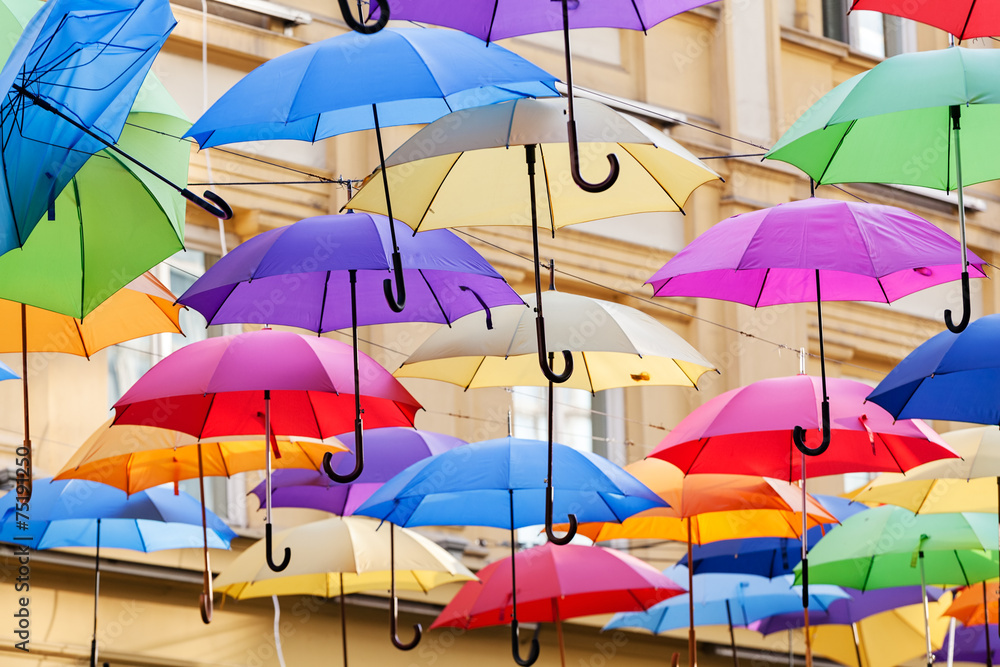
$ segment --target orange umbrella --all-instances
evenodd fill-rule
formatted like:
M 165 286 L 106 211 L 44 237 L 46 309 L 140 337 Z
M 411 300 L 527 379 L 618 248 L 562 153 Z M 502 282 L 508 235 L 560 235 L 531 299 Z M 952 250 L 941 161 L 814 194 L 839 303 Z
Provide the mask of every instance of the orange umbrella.
M 164 332 L 182 333 L 179 324 L 180 306 L 174 304 L 177 298 L 150 273 L 146 272 L 113 294 L 81 320 L 73 317 L 12 301 L 0 299 L 0 320 L 7 324 L 0 329 L 0 353 L 21 353 L 24 420 L 24 456 L 29 462 L 25 493 L 19 483 L 18 492 L 26 498 L 30 498 L 30 471 L 31 449 L 29 416 L 27 352 L 64 353 L 87 357 L 109 346 L 143 336 Z
M 1000 610 L 1000 582 L 993 581 L 980 583 L 962 589 L 956 595 L 952 603 L 943 614 L 953 617 L 966 626 L 986 624 L 988 620 L 996 624 Z
M 626 470 L 667 502 L 671 507 L 647 510 L 626 519 L 619 524 L 607 523 L 580 524 L 577 532 L 597 541 L 625 538 L 631 539 L 652 538 L 687 541 L 688 563 L 692 562 L 692 544 L 747 537 L 800 537 L 802 528 L 803 491 L 800 487 L 784 481 L 770 478 L 739 475 L 705 474 L 685 476 L 679 468 L 659 459 L 646 459 L 624 466 Z M 838 522 L 814 499 L 806 494 L 806 525 L 810 527 Z M 690 610 L 689 646 L 690 656 L 696 655 L 693 601 Z M 688 590 L 693 588 L 692 572 L 689 568 Z

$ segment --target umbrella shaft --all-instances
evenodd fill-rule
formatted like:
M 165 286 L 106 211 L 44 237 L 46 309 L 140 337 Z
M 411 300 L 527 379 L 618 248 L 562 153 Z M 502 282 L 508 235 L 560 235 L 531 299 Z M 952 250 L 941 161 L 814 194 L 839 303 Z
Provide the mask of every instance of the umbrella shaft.
M 956 170 L 956 192 L 958 200 L 958 207 L 960 226 L 961 257 L 963 272 L 967 271 L 968 263 L 964 199 L 962 175 L 962 168 L 960 138 L 960 126 L 959 122 L 961 110 L 959 105 L 951 106 L 951 114 L 953 121 L 953 139 L 955 148 Z
M 924 560 L 924 553 L 921 549 L 918 553 L 920 572 L 922 601 L 924 616 L 925 633 L 927 666 L 931 667 L 933 661 L 929 622 L 929 607 L 926 586 Z

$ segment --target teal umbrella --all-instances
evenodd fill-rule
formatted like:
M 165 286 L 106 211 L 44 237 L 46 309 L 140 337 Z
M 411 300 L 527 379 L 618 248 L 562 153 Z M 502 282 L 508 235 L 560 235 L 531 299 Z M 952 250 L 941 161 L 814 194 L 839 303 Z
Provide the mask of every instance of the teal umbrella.
M 927 583 L 945 586 L 969 585 L 995 577 L 1000 558 L 995 515 L 986 513 L 963 513 L 918 515 L 903 508 L 886 505 L 858 513 L 830 531 L 809 553 L 809 576 L 815 582 L 840 585 L 864 591 L 869 590 L 919 584 L 923 590 L 928 667 L 932 662 L 926 589 Z M 796 567 L 796 581 L 801 580 L 801 568 Z
M 953 47 L 943 50 L 904 54 L 888 58 L 870 70 L 841 83 L 808 109 L 792 126 L 765 157 L 784 161 L 799 167 L 819 184 L 853 182 L 888 183 L 957 191 L 960 222 L 964 314 L 957 324 L 952 321 L 950 310 L 944 313 L 949 329 L 957 333 L 966 327 L 970 317 L 964 206 L 961 186 L 1000 178 L 1000 163 L 995 159 L 1000 146 L 1000 133 L 995 132 L 1000 116 L 1000 50 Z

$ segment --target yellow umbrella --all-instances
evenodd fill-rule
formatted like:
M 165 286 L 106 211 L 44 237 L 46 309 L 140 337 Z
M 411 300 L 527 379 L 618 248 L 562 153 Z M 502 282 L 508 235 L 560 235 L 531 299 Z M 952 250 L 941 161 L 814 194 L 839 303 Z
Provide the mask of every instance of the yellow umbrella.
M 858 644 L 856 649 L 852 625 L 824 625 L 811 628 L 813 652 L 830 658 L 844 665 L 856 665 L 860 654 L 861 667 L 894 667 L 924 654 L 926 650 L 926 642 L 924 634 L 924 614 L 922 604 L 915 604 L 876 614 L 856 622 Z M 940 648 L 947 630 L 949 619 L 942 614 L 951 602 L 951 593 L 946 593 L 936 602 L 929 602 L 931 643 L 935 649 Z
M 877 502 L 901 506 L 919 514 L 965 512 L 997 512 L 1000 489 L 1000 429 L 996 426 L 984 426 L 943 433 L 942 437 L 962 458 L 936 461 L 921 465 L 904 473 L 884 473 L 873 480 L 855 495 L 855 500 L 867 503 Z
M 266 565 L 264 540 L 258 541 L 239 556 L 217 577 L 216 584 L 219 590 L 238 599 L 276 595 L 340 596 L 344 664 L 347 664 L 346 626 L 344 596 L 351 593 L 386 589 L 390 595 L 390 617 L 393 637 L 396 637 L 397 613 L 395 603 L 395 587 L 426 592 L 439 585 L 475 580 L 476 576 L 445 550 L 430 540 L 410 530 L 395 527 L 391 522 L 379 529 L 381 522 L 366 517 L 352 516 L 332 518 L 299 526 L 276 533 L 273 538 L 276 548 L 288 547 L 301 554 L 288 569 L 276 573 Z M 394 546 L 397 539 L 400 545 L 398 557 Z M 417 624 L 418 640 L 421 629 Z
M 58 473 L 54 479 L 86 479 L 114 486 L 131 494 L 157 485 L 205 476 L 229 476 L 233 474 L 263 468 L 264 439 L 250 440 L 244 437 L 219 438 L 199 442 L 195 437 L 177 431 L 137 425 L 112 426 L 110 420 L 95 431 Z M 333 439 L 322 441 L 305 438 L 276 437 L 278 455 L 272 460 L 275 468 L 310 468 L 321 471 L 324 454 L 348 451 L 347 447 Z

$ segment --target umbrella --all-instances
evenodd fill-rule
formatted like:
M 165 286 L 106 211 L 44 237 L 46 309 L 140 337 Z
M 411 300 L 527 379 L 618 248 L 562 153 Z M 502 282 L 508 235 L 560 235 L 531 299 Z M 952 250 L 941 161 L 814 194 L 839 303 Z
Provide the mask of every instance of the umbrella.
M 458 32 L 412 28 L 387 30 L 368 36 L 345 34 L 297 49 L 262 65 L 242 79 L 205 112 L 188 133 L 203 148 L 232 142 L 268 139 L 294 139 L 312 142 L 348 132 L 375 128 L 381 166 L 385 164 L 380 127 L 427 123 L 456 110 L 523 97 L 556 96 L 553 76 L 501 47 L 488 48 L 482 41 Z M 386 208 L 392 245 L 392 263 L 397 295 L 392 294 L 391 279 L 383 283 L 385 298 L 394 311 L 403 310 L 406 294 L 391 205 Z M 365 77 L 356 76 L 356 68 L 359 61 L 365 62 Z M 389 183 L 383 178 L 383 196 L 389 201 Z
M 695 296 L 722 299 L 756 307 L 775 304 L 816 301 L 817 307 L 823 399 L 822 442 L 817 448 L 807 448 L 803 428 L 794 429 L 795 445 L 807 455 L 820 455 L 830 444 L 829 404 L 827 396 L 821 301 L 849 300 L 890 302 L 917 291 L 959 278 L 966 265 L 954 264 L 955 241 L 926 220 L 896 207 L 812 198 L 734 216 L 717 224 L 689 244 L 646 282 L 654 286 L 654 296 Z M 978 277 L 982 277 L 983 260 L 973 255 L 970 260 Z
M 1000 558 L 994 520 L 991 515 L 971 513 L 916 515 L 906 509 L 890 506 L 883 506 L 858 513 L 835 528 L 810 551 L 813 580 L 866 590 L 916 584 L 965 585 L 985 580 L 995 575 Z M 928 667 L 933 659 L 926 594 L 924 599 L 926 648 Z
M 617 613 L 602 629 L 641 628 L 656 634 L 689 626 L 689 605 L 694 611 L 693 624 L 698 625 L 715 625 L 728 624 L 734 663 L 738 666 L 733 626 L 746 626 L 752 622 L 774 614 L 788 612 L 801 607 L 802 591 L 792 585 L 792 576 L 784 576 L 774 579 L 744 574 L 709 573 L 694 576 L 695 588 L 684 594 L 659 603 L 644 612 Z M 810 593 L 811 607 L 826 610 L 835 601 L 848 597 L 848 593 L 836 586 L 814 586 Z M 687 568 L 676 565 L 663 572 L 678 584 L 688 577 Z
M 271 481 L 271 502 L 274 507 L 294 507 L 318 509 L 342 516 L 349 516 L 384 483 L 410 465 L 422 459 L 468 444 L 457 437 L 409 428 L 391 427 L 369 431 L 367 439 L 369 456 L 374 455 L 359 478 L 349 484 L 332 484 L 329 476 L 320 471 L 290 469 L 275 471 Z M 343 473 L 353 466 L 349 458 L 333 454 L 333 467 Z M 249 492 L 255 494 L 263 508 L 266 491 L 262 482 Z M 354 443 L 353 433 L 341 435 L 340 439 L 349 449 Z
M 950 653 L 954 661 L 959 662 L 983 663 L 991 665 L 1000 661 L 1000 647 L 990 646 L 990 634 L 996 637 L 999 627 L 995 624 L 987 626 L 961 627 L 956 630 L 953 641 L 946 638 L 941 648 L 933 654 L 936 660 L 946 660 Z
M 479 571 L 480 582 L 468 582 L 444 608 L 431 627 L 454 627 L 469 629 L 517 622 L 518 613 L 524 620 L 536 622 L 556 622 L 559 639 L 561 663 L 566 665 L 561 625 L 564 619 L 610 612 L 646 609 L 660 601 L 682 594 L 683 588 L 648 564 L 630 555 L 596 546 L 571 545 L 560 547 L 547 543 L 493 563 Z M 530 656 L 526 662 L 531 663 L 537 658 L 537 643 Z M 514 654 L 518 652 L 514 634 Z
M 12 369 L 2 362 L 0 362 L 0 381 L 4 380 L 17 379 L 21 379 Z
M 266 442 L 278 434 L 325 438 L 344 431 L 350 422 L 346 415 L 357 396 L 341 389 L 348 385 L 355 349 L 333 340 L 277 331 L 265 330 L 230 336 L 214 337 L 185 346 L 157 363 L 132 386 L 115 405 L 115 424 L 137 424 L 176 429 L 200 439 L 233 435 L 263 435 Z M 403 387 L 373 360 L 363 354 L 361 364 L 360 400 L 370 420 L 377 425 L 412 425 L 415 412 L 420 406 Z M 281 563 L 275 562 L 268 550 L 268 564 L 277 571 L 286 568 L 291 554 L 286 548 Z M 265 480 L 270 483 L 271 455 L 277 444 L 265 448 Z M 268 502 L 265 530 L 267 544 L 271 543 L 270 506 Z M 272 401 L 275 415 L 272 424 Z
M 949 309 L 944 312 L 948 329 L 958 333 L 967 326 L 971 315 L 965 227 L 965 212 L 962 187 L 1000 177 L 995 159 L 998 139 L 992 129 L 998 95 L 994 74 L 1000 64 L 1000 53 L 990 49 L 967 49 L 955 47 L 942 50 L 898 55 L 884 60 L 873 68 L 840 84 L 807 110 L 778 141 L 766 157 L 787 162 L 799 167 L 818 183 L 868 182 L 916 185 L 957 192 L 961 246 L 963 309 L 961 320 L 954 322 Z
M 388 530 L 378 530 L 380 523 L 363 517 L 337 517 L 302 525 L 275 533 L 275 545 L 303 554 L 288 571 L 276 573 L 265 563 L 272 547 L 260 541 L 252 545 L 220 573 L 216 581 L 219 590 L 238 599 L 277 595 L 308 595 L 341 598 L 341 625 L 345 667 L 347 663 L 347 641 L 344 596 L 350 593 L 389 588 L 391 601 L 390 614 L 393 638 L 396 634 L 395 587 L 425 592 L 440 585 L 471 580 L 477 578 L 453 556 L 432 541 L 412 531 L 400 529 L 398 537 L 400 544 L 397 558 L 395 526 L 390 524 Z
M 936 27 L 947 32 L 961 40 L 990 37 L 1000 34 L 1000 15 L 993 3 L 970 0 L 963 0 L 959 2 L 926 0 L 918 3 L 900 3 L 889 0 L 853 0 L 851 10 L 869 10 L 898 16 Z
M 615 145 L 626 150 L 629 159 L 621 163 L 624 176 L 619 187 L 595 194 L 561 186 L 570 168 L 563 150 L 552 150 L 561 139 L 567 103 L 560 100 L 516 100 L 449 114 L 419 131 L 389 157 L 382 172 L 400 196 L 397 217 L 417 231 L 449 227 L 489 224 L 531 225 L 534 255 L 537 352 L 541 369 L 549 380 L 559 383 L 569 380 L 573 369 L 570 352 L 563 350 L 565 369 L 557 375 L 550 367 L 542 306 L 538 237 L 539 223 L 552 230 L 566 225 L 625 214 L 655 211 L 679 211 L 695 188 L 719 177 L 681 146 L 651 126 L 592 101 L 581 100 L 580 137 L 598 152 Z M 347 207 L 381 213 L 387 211 L 384 191 L 368 183 L 350 201 Z M 519 151 L 508 150 L 517 144 L 525 147 L 524 163 L 518 157 Z M 544 167 L 535 178 L 536 151 Z
M 175 495 L 168 489 L 154 489 L 130 495 L 112 487 L 84 480 L 56 481 L 41 478 L 30 503 L 30 520 L 26 517 L 28 509 L 12 492 L 0 498 L 0 541 L 12 543 L 25 550 L 71 547 L 95 547 L 94 631 L 91 648 L 91 665 L 97 665 L 97 612 L 100 578 L 100 546 L 122 548 L 145 552 L 197 546 L 201 541 L 213 548 L 228 549 L 236 534 L 219 518 L 187 494 Z
M 402 312 L 391 309 L 379 296 L 384 278 L 392 268 L 390 220 L 367 213 L 313 217 L 258 235 L 234 249 L 202 275 L 177 301 L 201 312 L 209 324 L 250 323 L 290 325 L 321 333 L 351 326 L 354 349 L 358 347 L 357 326 L 396 322 L 427 321 L 447 324 L 474 311 L 486 310 L 486 324 L 490 326 L 490 309 L 497 306 L 523 303 L 495 269 L 466 243 L 446 229 L 402 239 L 404 258 L 400 275 L 410 277 L 410 307 Z M 345 474 L 337 474 L 326 459 L 324 468 L 333 480 L 348 483 L 362 474 L 364 457 L 361 408 L 358 402 L 354 415 L 356 466 Z M 358 368 L 355 360 L 355 396 L 358 384 Z
M 408 0 L 394 8 L 394 17 L 456 28 L 489 41 L 515 36 L 562 29 L 563 35 L 568 101 L 566 120 L 571 174 L 574 181 L 585 192 L 596 193 L 606 191 L 615 183 L 621 171 L 621 164 L 616 154 L 608 153 L 610 174 L 600 183 L 589 183 L 581 174 L 577 130 L 574 111 L 574 92 L 570 43 L 570 28 L 607 27 L 646 31 L 664 20 L 707 3 L 711 0 L 671 0 L 663 2 L 636 2 L 632 0 L 609 0 L 599 3 L 561 2 L 561 18 L 550 6 L 526 0 L 499 0 L 465 3 L 460 10 L 431 0 Z M 372 7 L 373 15 L 380 19 L 384 18 L 379 12 L 383 3 L 378 3 L 378 8 Z
M 960 590 L 944 614 L 954 618 L 966 626 L 983 625 L 989 620 L 995 620 L 998 616 L 998 598 L 1000 598 L 1000 583 L 994 582 L 982 582 Z
M 28 353 L 65 353 L 88 357 L 109 346 L 144 336 L 162 332 L 181 333 L 179 322 L 180 306 L 174 305 L 175 296 L 151 274 L 147 272 L 113 294 L 85 317 L 80 319 L 21 303 L 0 299 L 0 317 L 9 325 L 0 331 L 0 353 L 21 353 L 22 373 L 24 439 L 23 447 L 26 451 L 27 477 L 31 477 L 31 448 L 29 408 Z M 31 490 L 29 482 L 26 498 L 30 498 Z
M 479 525 L 510 529 L 512 557 L 516 549 L 515 528 L 538 525 L 556 515 L 568 517 L 571 510 L 583 521 L 619 521 L 637 512 L 664 504 L 655 494 L 616 465 L 599 456 L 554 443 L 547 461 L 541 442 L 509 437 L 469 444 L 416 462 L 384 484 L 355 512 L 406 526 L 431 525 Z M 514 603 L 511 623 L 512 649 L 515 660 L 524 667 L 534 663 L 538 656 L 537 638 L 533 639 L 529 658 L 521 658 L 518 648 L 517 607 Z M 563 472 L 553 494 L 549 483 L 553 465 Z M 545 512 L 541 510 L 543 497 L 546 501 Z
M 206 195 L 226 210 L 220 210 L 148 166 L 116 144 L 131 106 L 156 54 L 176 24 L 166 0 L 59 0 L 45 4 L 28 22 L 0 72 L 0 89 L 6 92 L 0 108 L 0 131 L 3 135 L 2 159 L 4 178 L 0 184 L 0 199 L 5 203 L 4 223 L 0 230 L 0 254 L 22 246 L 46 210 L 51 220 L 56 214 L 54 200 L 71 181 L 88 156 L 106 148 L 129 161 L 219 217 L 231 217 L 232 212 L 216 194 Z

